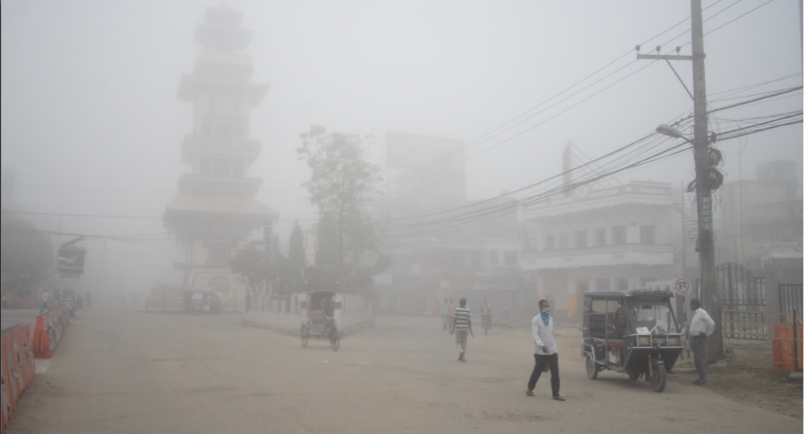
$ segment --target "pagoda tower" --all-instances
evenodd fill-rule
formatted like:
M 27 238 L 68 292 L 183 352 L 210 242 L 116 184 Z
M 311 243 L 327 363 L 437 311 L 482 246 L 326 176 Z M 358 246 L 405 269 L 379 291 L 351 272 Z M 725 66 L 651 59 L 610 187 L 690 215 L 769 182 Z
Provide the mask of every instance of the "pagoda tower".
M 268 91 L 269 85 L 248 83 L 253 71 L 253 56 L 241 52 L 250 42 L 253 32 L 240 28 L 243 13 L 226 5 L 219 5 L 206 8 L 203 21 L 196 26 L 194 41 L 200 47 L 195 57 L 192 75 L 182 74 L 177 99 L 195 104 L 193 131 L 185 137 L 181 150 L 182 162 L 192 166 L 191 173 L 182 174 L 178 185 L 179 195 L 166 209 L 163 221 L 186 251 L 184 263 L 176 266 L 184 270 L 183 289 L 204 289 L 216 292 L 227 309 L 238 309 L 243 306 L 246 287 L 241 277 L 232 273 L 229 263 L 235 251 L 244 242 L 251 232 L 276 218 L 277 213 L 254 199 L 262 182 L 261 178 L 247 177 L 247 169 L 259 156 L 260 142 L 249 138 L 249 111 L 258 105 Z

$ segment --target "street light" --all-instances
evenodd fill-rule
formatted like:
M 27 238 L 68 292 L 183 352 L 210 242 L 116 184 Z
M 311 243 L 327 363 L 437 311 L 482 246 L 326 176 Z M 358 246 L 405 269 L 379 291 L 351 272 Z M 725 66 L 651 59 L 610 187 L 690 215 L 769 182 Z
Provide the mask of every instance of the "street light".
M 715 321 L 715 332 L 707 344 L 709 354 L 708 359 L 713 360 L 720 357 L 722 349 L 722 327 L 720 315 L 720 306 L 717 299 L 715 254 L 712 199 L 712 190 L 719 188 L 723 180 L 723 175 L 714 167 L 722 161 L 722 155 L 715 149 L 711 148 L 706 136 L 706 121 L 700 122 L 703 126 L 703 132 L 699 131 L 699 120 L 696 114 L 696 128 L 695 141 L 688 138 L 675 128 L 665 124 L 659 125 L 655 130 L 660 134 L 675 138 L 681 138 L 693 146 L 694 152 L 696 179 L 688 188 L 689 192 L 693 187 L 696 195 L 698 226 L 698 238 L 696 242 L 696 250 L 699 254 L 701 278 L 700 295 L 704 306 L 713 317 Z
M 681 138 L 689 142 L 695 144 L 691 140 L 687 139 L 682 133 L 675 128 L 665 124 L 661 124 L 656 128 L 656 132 L 660 134 L 675 138 Z

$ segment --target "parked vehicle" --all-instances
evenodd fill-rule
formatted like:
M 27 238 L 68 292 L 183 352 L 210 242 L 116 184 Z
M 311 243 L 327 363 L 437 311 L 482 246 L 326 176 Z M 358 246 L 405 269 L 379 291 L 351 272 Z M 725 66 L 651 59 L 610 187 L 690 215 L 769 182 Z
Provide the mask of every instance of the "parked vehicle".
M 683 349 L 680 331 L 670 302 L 673 295 L 671 291 L 636 290 L 625 292 L 595 292 L 584 294 L 583 333 L 582 356 L 586 357 L 586 370 L 588 378 L 596 379 L 600 371 L 608 370 L 627 374 L 632 381 L 643 377 L 655 392 L 662 392 L 666 386 L 667 376 Z
M 333 299 L 336 293 L 328 290 L 320 290 L 308 292 L 307 315 L 306 323 L 302 323 L 300 333 L 302 347 L 306 347 L 310 336 L 328 340 L 333 351 L 338 351 L 340 343 L 340 336 L 334 318 L 334 309 L 337 307 Z
M 184 294 L 185 304 L 184 309 L 186 313 L 218 313 L 222 312 L 222 304 L 218 296 L 213 291 L 199 290 L 187 290 Z

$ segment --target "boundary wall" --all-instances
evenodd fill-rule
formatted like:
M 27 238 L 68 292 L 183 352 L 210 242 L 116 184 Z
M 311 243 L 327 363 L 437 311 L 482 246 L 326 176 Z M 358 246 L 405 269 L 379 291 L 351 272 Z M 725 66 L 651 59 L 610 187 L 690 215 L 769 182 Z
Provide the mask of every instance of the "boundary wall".
M 251 310 L 243 315 L 243 321 L 245 325 L 265 328 L 293 334 L 299 334 L 301 325 L 307 322 L 307 311 L 308 293 L 292 294 L 288 300 L 274 300 L 268 304 L 269 310 Z M 354 294 L 336 294 L 334 298 L 335 308 L 334 316 L 337 327 L 342 336 L 372 325 L 373 321 L 373 312 L 372 303 L 362 296 Z
M 2 368 L 0 374 L 2 378 L 1 398 L 2 406 L 0 410 L 0 431 L 4 432 L 13 413 L 24 393 L 33 382 L 35 375 L 34 355 L 32 346 L 30 342 L 30 324 L 22 323 L 8 328 L 2 331 L 2 340 L 0 347 L 2 351 L 1 364 Z

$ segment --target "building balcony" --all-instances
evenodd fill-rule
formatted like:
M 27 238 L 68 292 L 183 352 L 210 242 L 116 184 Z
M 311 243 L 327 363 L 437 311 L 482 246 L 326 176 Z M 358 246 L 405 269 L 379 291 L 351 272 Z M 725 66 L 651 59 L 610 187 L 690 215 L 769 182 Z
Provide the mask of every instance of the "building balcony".
M 521 262 L 523 270 L 538 270 L 625 265 L 673 265 L 674 245 L 660 245 L 626 244 L 628 245 L 606 246 L 576 249 L 554 250 L 523 253 Z
M 238 178 L 228 177 L 217 177 L 193 174 L 183 174 L 179 182 L 179 190 L 182 194 L 199 195 L 228 195 L 240 197 L 252 197 L 256 195 L 262 183 L 262 179 L 243 177 Z
M 233 156 L 241 159 L 248 165 L 254 162 L 259 155 L 261 145 L 259 141 L 243 138 L 217 138 L 209 137 L 193 134 L 188 134 L 185 138 L 181 151 L 183 163 L 192 163 L 197 158 L 203 156 L 217 157 L 220 156 Z

